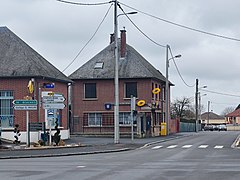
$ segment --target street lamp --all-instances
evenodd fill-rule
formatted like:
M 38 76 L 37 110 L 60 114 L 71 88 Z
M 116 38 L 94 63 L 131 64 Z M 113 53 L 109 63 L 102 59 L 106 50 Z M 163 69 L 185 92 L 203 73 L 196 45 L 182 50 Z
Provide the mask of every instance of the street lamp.
M 122 15 L 128 15 L 137 14 L 138 12 L 133 11 L 131 12 L 118 14 L 117 17 L 117 18 Z
M 125 14 L 121 14 L 117 15 L 117 9 L 118 1 L 116 0 L 114 2 L 114 41 L 115 51 L 114 49 L 115 57 L 115 68 L 114 85 L 115 89 L 114 92 L 114 96 L 115 100 L 114 105 L 114 143 L 117 144 L 119 143 L 119 135 L 120 137 L 119 128 L 119 76 L 118 72 L 119 66 L 118 68 L 119 56 L 118 38 L 118 22 L 117 20 L 118 16 L 123 15 Z M 135 14 L 138 12 L 130 12 L 128 13 L 124 13 L 127 14 Z
M 169 135 L 169 100 L 170 102 L 169 95 L 169 84 L 168 75 L 169 61 L 175 58 L 180 58 L 181 56 L 180 54 L 173 57 L 169 59 L 168 56 L 168 52 L 170 48 L 170 46 L 168 45 L 166 45 L 166 84 L 165 91 L 166 97 L 166 101 L 165 105 L 166 103 L 165 111 L 166 115 L 165 113 L 165 122 L 167 126 L 167 135 Z

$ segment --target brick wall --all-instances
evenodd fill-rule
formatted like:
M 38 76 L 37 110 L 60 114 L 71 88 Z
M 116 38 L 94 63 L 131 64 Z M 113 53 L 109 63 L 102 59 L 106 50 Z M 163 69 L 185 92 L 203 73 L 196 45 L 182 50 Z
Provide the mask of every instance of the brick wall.
M 0 81 L 0 90 L 9 90 L 13 91 L 14 100 L 18 99 L 22 99 L 26 96 L 32 96 L 33 98 L 34 99 L 39 100 L 39 92 L 40 94 L 39 88 L 41 88 L 41 91 L 45 91 L 43 90 L 49 91 L 58 92 L 64 95 L 65 98 L 67 99 L 68 95 L 67 87 L 67 83 L 57 82 L 40 79 L 35 78 L 34 87 L 34 93 L 30 94 L 27 89 L 28 81 L 29 83 L 30 78 L 1 78 Z M 22 131 L 26 130 L 26 111 L 14 110 L 14 124 L 19 124 L 20 126 L 20 130 Z M 32 122 L 43 122 L 45 119 L 45 112 L 41 106 L 40 110 L 29 111 L 29 121 Z M 65 101 L 66 106 L 62 111 L 62 126 L 66 129 L 67 129 L 68 121 L 68 113 L 67 100 Z M 55 84 L 55 88 L 51 89 L 46 89 L 42 88 L 42 84 L 45 82 L 54 82 Z
M 104 113 L 108 112 L 114 114 L 114 107 L 110 110 L 105 110 L 104 103 L 110 103 L 114 104 L 115 99 L 114 98 L 114 79 L 111 80 L 74 80 L 74 84 L 72 89 L 73 99 L 72 103 L 73 117 L 77 119 L 77 118 L 82 119 L 84 113 L 95 112 Z M 161 91 L 160 94 L 153 97 L 152 94 L 152 85 L 159 87 L 163 89 L 164 84 L 162 84 L 158 81 L 151 79 L 119 79 L 119 103 L 130 103 L 130 98 L 124 98 L 124 87 L 126 82 L 137 82 L 138 100 L 145 100 L 147 104 L 153 102 L 154 100 L 158 100 L 162 102 L 162 99 L 164 90 Z M 96 83 L 97 94 L 97 98 L 89 100 L 84 99 L 84 83 Z M 119 110 L 121 112 L 130 112 L 130 105 L 126 105 L 124 106 L 120 105 Z M 89 127 L 89 129 L 87 130 L 85 126 L 85 131 L 90 131 L 92 129 L 93 133 L 100 130 L 98 130 Z M 136 108 L 138 112 L 144 111 L 145 112 L 151 110 L 143 110 L 139 107 Z M 74 129 L 83 130 L 83 127 L 77 127 Z M 162 110 L 158 110 L 158 112 L 160 111 Z M 161 106 L 162 108 L 162 103 Z

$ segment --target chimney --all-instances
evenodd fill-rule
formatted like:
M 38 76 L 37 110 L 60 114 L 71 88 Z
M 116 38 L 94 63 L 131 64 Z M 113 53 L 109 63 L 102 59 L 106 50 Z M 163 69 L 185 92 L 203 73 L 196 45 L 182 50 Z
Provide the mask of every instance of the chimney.
M 111 35 L 110 33 L 110 44 L 114 42 L 115 40 L 115 36 L 113 32 Z
M 121 41 L 120 54 L 120 58 L 125 58 L 126 54 L 126 30 L 124 29 L 125 30 L 121 30 Z

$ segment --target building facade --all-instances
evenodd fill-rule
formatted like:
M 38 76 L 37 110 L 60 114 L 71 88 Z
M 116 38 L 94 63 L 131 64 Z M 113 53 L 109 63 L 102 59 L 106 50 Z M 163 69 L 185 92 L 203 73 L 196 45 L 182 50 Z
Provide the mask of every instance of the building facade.
M 17 124 L 20 131 L 19 141 L 26 142 L 26 137 L 28 124 L 26 122 L 28 117 L 30 123 L 37 123 L 46 122 L 46 129 L 48 132 L 50 127 L 54 130 L 55 125 L 54 121 L 58 121 L 59 128 L 61 129 L 61 135 L 63 139 L 67 139 L 69 136 L 69 123 L 68 100 L 67 101 L 68 93 L 68 84 L 72 82 L 72 81 L 52 65 L 45 59 L 35 51 L 22 40 L 6 27 L 0 27 L 0 60 L 1 64 L 0 69 L 0 117 L 2 132 L 2 138 L 12 140 L 14 140 L 14 129 Z M 62 109 L 45 109 L 42 101 L 42 97 L 45 92 L 45 95 L 49 93 L 52 95 L 56 93 L 63 95 L 66 99 L 63 103 L 64 103 L 66 107 Z M 25 109 L 14 108 L 14 103 L 17 100 L 37 100 L 36 109 L 32 110 L 32 109 L 27 110 Z M 41 139 L 42 130 L 30 132 L 30 138 L 31 142 L 35 142 Z M 53 113 L 55 119 L 50 121 L 48 116 Z
M 141 107 L 137 106 L 134 116 L 134 134 L 141 137 L 148 136 L 160 136 L 160 124 L 164 121 L 165 109 L 165 88 L 166 80 L 164 76 L 133 48 L 126 43 L 126 30 L 121 30 L 121 37 L 119 40 L 119 52 L 120 56 L 119 61 L 119 119 L 120 135 L 129 135 L 131 132 L 131 113 L 130 104 L 131 96 L 136 97 L 136 103 L 141 100 L 146 103 L 140 105 Z M 74 133 L 87 134 L 105 134 L 112 135 L 114 131 L 114 75 L 115 77 L 114 69 L 115 65 L 114 54 L 114 39 L 112 34 L 110 40 L 110 44 L 104 49 L 69 76 L 70 79 L 74 81 L 72 89 L 72 95 L 73 99 L 72 104 L 72 129 Z

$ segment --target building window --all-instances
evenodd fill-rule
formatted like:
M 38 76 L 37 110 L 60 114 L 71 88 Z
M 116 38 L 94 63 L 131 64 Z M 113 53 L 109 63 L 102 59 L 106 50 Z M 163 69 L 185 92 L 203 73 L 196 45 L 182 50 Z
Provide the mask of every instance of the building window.
M 102 123 L 102 113 L 89 113 L 88 116 L 88 126 L 100 126 Z
M 120 112 L 119 115 L 119 124 L 126 125 L 131 125 L 131 118 L 130 113 L 126 112 Z
M 97 98 L 96 91 L 96 83 L 86 83 L 85 82 L 84 87 L 85 98 Z
M 96 62 L 95 67 L 94 65 L 94 69 L 103 69 L 103 67 L 104 63 L 102 62 Z
M 133 97 L 137 97 L 137 83 L 135 82 L 126 82 L 125 85 L 125 98 L 131 98 L 131 94 Z
M 14 98 L 13 97 L 13 91 L 0 91 L 0 119 L 2 128 L 6 128 L 13 127 L 14 122 L 13 119 L 13 103 L 12 103 Z

